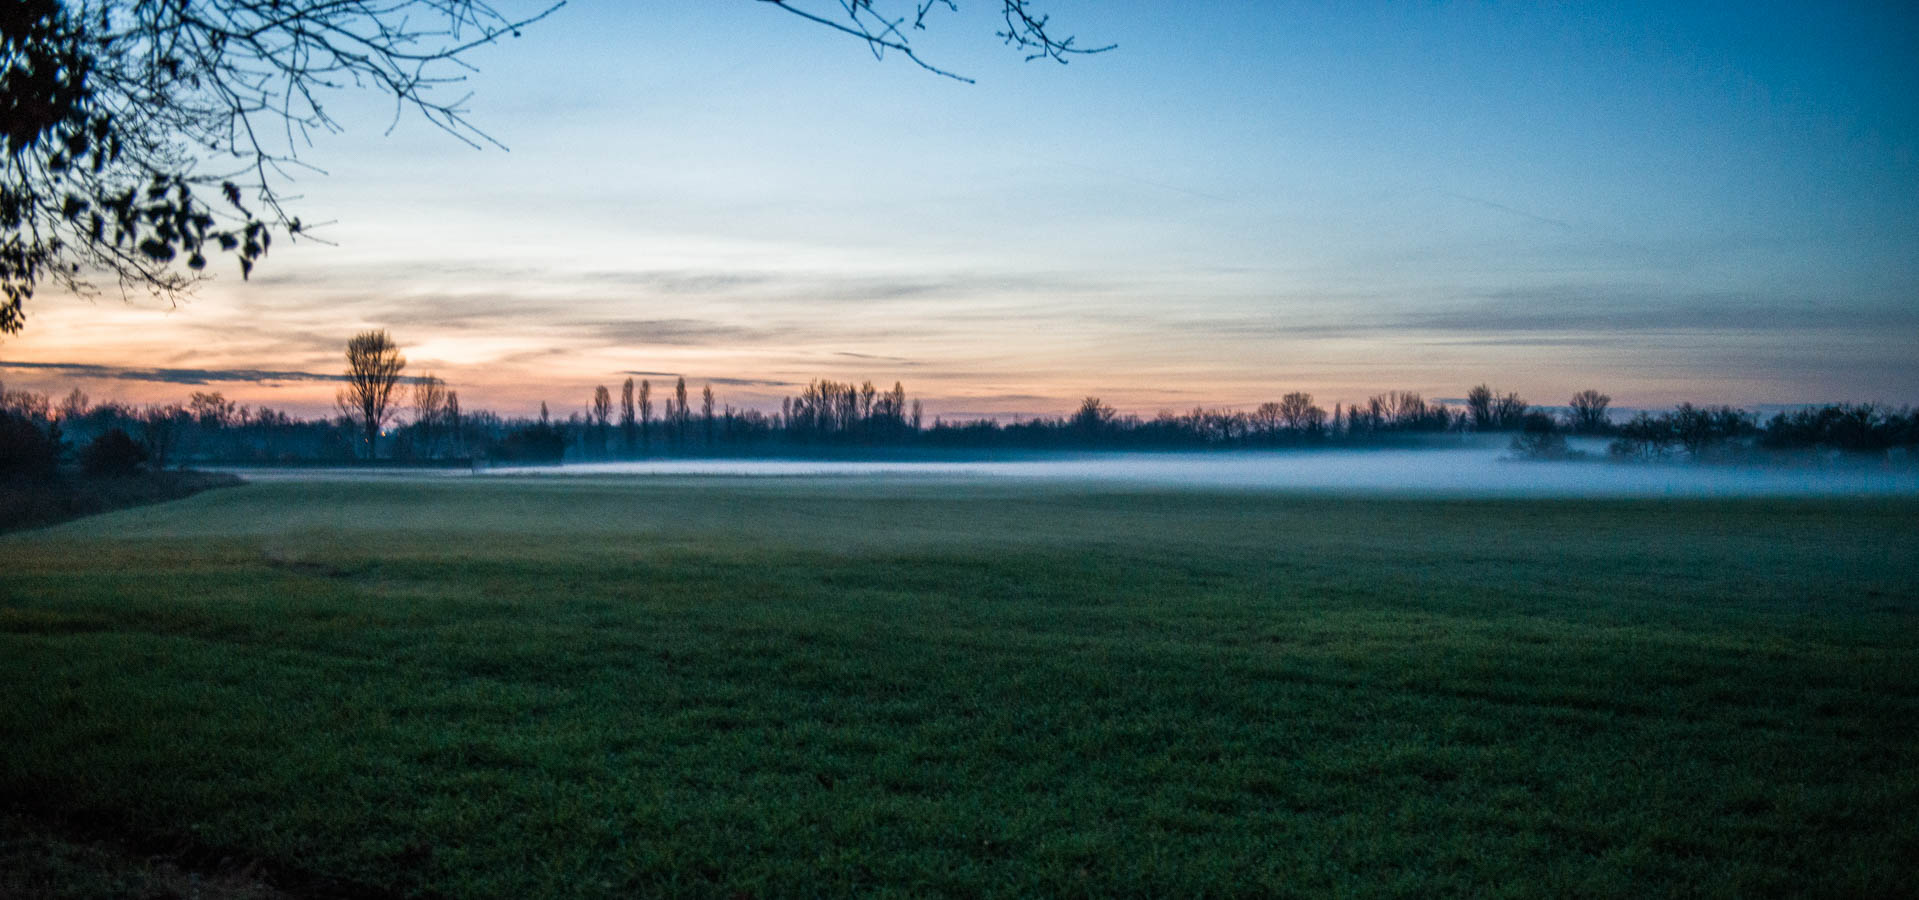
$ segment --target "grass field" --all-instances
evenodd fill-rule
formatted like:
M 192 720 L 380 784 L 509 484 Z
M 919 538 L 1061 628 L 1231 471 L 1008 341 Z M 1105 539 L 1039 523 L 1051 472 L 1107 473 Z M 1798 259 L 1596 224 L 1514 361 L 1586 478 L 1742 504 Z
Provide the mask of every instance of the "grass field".
M 192 859 L 246 859 L 334 891 L 462 897 L 932 895 L 1913 895 L 1919 821 L 1919 500 L 1490 501 L 1219 494 L 866 479 L 549 479 L 256 484 L 0 539 L 0 798 L 31 821 L 196 849 Z M 15 889 L 85 894 L 86 854 L 24 862 Z

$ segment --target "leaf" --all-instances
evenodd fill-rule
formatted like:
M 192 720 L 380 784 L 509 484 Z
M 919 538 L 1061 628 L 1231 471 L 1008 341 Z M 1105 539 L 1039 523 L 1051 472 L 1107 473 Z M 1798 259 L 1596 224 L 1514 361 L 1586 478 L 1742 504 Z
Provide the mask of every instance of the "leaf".
M 170 261 L 175 255 L 175 251 L 171 244 L 156 238 L 148 238 L 140 242 L 138 248 L 141 253 L 150 259 L 160 262 Z

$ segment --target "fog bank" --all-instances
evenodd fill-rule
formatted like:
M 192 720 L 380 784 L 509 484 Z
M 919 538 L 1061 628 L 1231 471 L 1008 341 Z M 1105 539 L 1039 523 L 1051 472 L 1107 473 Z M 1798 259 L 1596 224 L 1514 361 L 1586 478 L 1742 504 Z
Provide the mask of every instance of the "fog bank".
M 1519 461 L 1503 451 L 1484 449 L 1065 455 L 1011 460 L 939 462 L 764 459 L 670 459 L 491 469 L 485 475 L 603 476 L 864 477 L 994 479 L 1178 488 L 1353 492 L 1467 496 L 1644 497 L 1919 495 L 1919 468 L 1836 464 L 1820 467 L 1765 467 Z

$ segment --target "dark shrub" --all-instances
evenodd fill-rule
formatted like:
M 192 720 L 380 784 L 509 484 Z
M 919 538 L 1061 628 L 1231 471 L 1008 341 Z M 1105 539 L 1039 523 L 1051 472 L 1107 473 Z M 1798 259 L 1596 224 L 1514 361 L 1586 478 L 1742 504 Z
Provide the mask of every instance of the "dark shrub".
M 147 451 L 121 428 L 115 427 L 99 435 L 81 451 L 81 461 L 83 472 L 90 476 L 124 476 L 137 473 L 148 457 Z
M 1512 439 L 1511 448 L 1526 459 L 1563 459 L 1569 456 L 1565 438 L 1561 433 L 1557 422 L 1553 417 L 1539 412 L 1529 412 L 1522 418 L 1522 431 Z
M 59 441 L 29 418 L 0 410 L 0 479 L 20 478 L 35 479 L 47 479 L 55 475 L 60 455 Z
M 510 431 L 497 449 L 497 455 L 505 460 L 535 463 L 559 463 L 563 456 L 568 442 L 566 432 L 558 426 L 543 422 Z

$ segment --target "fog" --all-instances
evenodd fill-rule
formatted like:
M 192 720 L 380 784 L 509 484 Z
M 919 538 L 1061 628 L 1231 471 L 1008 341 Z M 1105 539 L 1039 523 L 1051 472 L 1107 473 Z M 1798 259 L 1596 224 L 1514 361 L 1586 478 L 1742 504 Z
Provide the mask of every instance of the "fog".
M 1678 464 L 1626 464 L 1601 461 L 1545 462 L 1515 460 L 1505 451 L 1486 449 L 1419 449 L 1413 450 L 1056 455 L 985 461 L 861 461 L 782 459 L 675 459 L 573 464 L 557 467 L 506 467 L 487 470 L 482 477 L 507 475 L 582 476 L 882 477 L 912 479 L 981 479 L 1219 490 L 1318 491 L 1470 496 L 1646 497 L 1815 496 L 1919 494 L 1919 468 L 1835 464 L 1813 467 L 1715 466 Z

